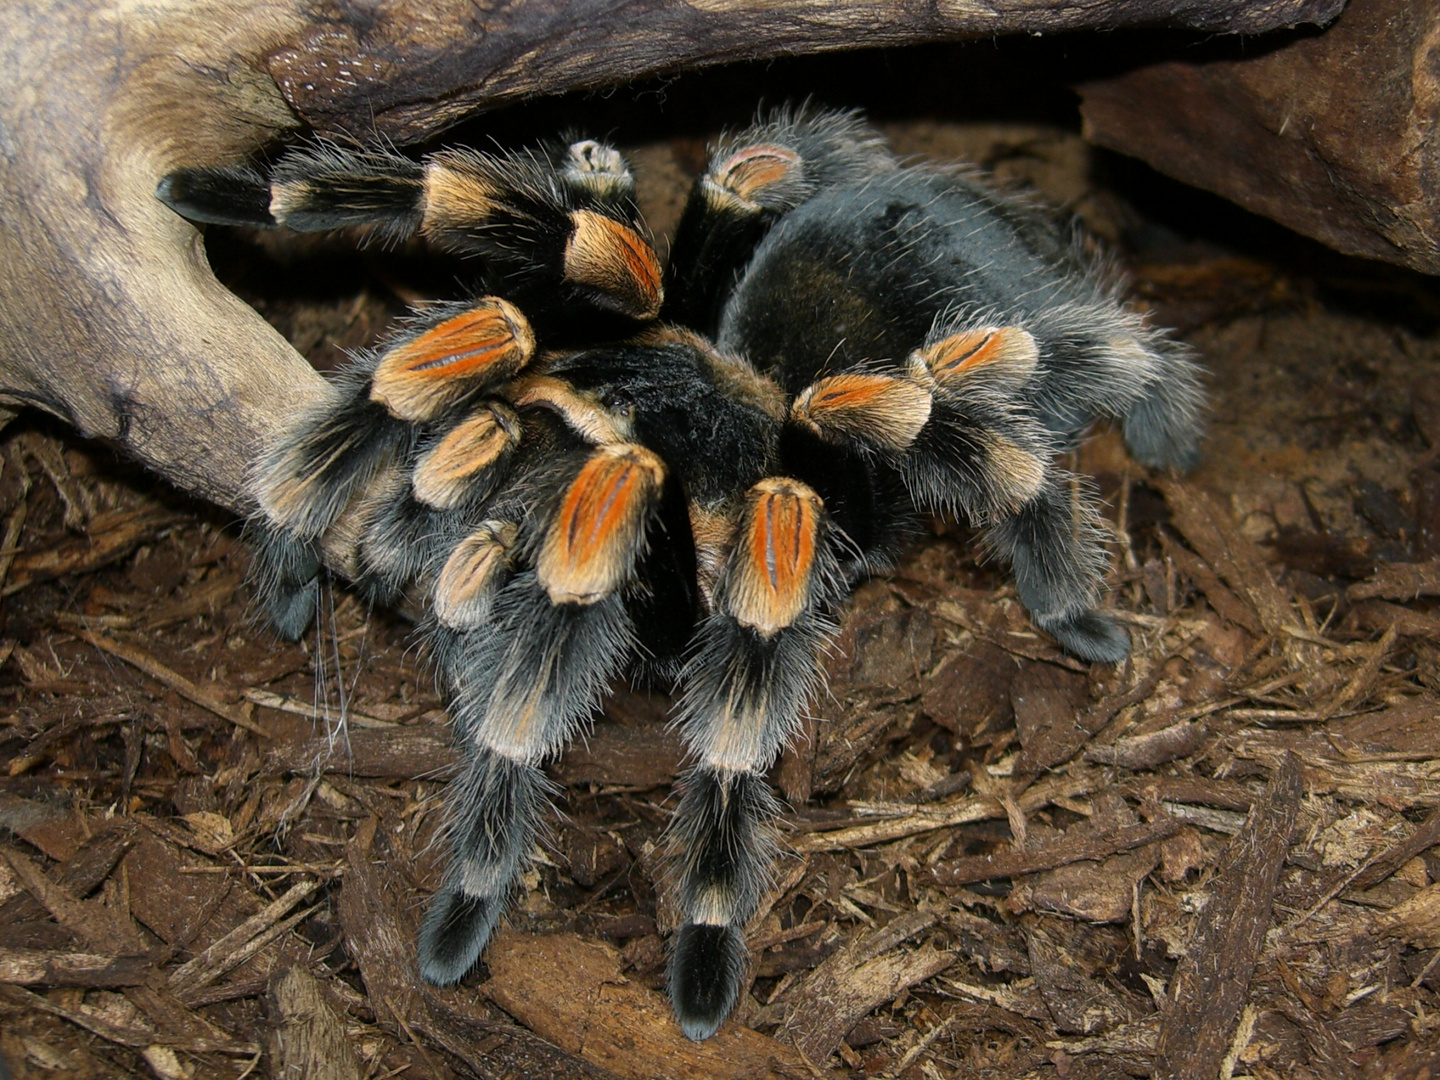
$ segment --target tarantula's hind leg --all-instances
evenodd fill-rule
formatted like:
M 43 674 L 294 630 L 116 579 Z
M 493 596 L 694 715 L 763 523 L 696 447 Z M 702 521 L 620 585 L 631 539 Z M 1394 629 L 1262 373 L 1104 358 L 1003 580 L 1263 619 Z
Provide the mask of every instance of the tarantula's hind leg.
M 730 1013 L 741 990 L 746 967 L 744 927 L 755 912 L 769 880 L 773 843 L 769 825 L 779 807 L 763 775 L 797 727 L 801 712 L 819 688 L 821 652 L 835 625 L 827 613 L 841 592 L 833 535 L 818 496 L 798 481 L 770 477 L 752 488 L 716 591 L 716 611 L 701 627 L 696 652 L 682 673 L 678 723 L 696 762 L 684 779 L 684 794 L 670 831 L 684 921 L 672 944 L 668 987 L 678 1021 L 690 1039 L 709 1038 Z
M 659 458 L 636 444 L 614 444 L 594 449 L 560 485 L 552 509 L 519 523 L 486 520 L 455 548 L 436 578 L 431 646 L 449 696 L 464 772 L 450 793 L 452 862 L 445 886 L 433 900 L 420 935 L 421 974 L 441 985 L 461 979 L 477 960 L 533 849 L 536 823 L 545 803 L 545 783 L 538 763 L 565 745 L 630 658 L 636 636 L 624 597 L 652 540 L 666 475 Z M 551 482 L 542 466 L 524 482 L 539 489 Z M 511 576 L 511 560 L 530 566 Z

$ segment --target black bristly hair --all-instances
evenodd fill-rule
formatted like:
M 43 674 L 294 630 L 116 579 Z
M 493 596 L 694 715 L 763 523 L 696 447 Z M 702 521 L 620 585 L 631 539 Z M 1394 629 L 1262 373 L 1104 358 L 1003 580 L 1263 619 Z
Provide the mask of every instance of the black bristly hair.
M 716 1031 L 746 988 L 745 932 L 769 888 L 776 800 L 764 777 L 822 689 L 823 658 L 849 591 L 866 575 L 886 568 L 932 514 L 963 517 L 979 530 L 984 548 L 1012 566 L 1018 596 L 1038 626 L 1083 660 L 1118 662 L 1130 649 L 1125 630 L 1100 608 L 1107 558 L 1094 493 L 1056 464 L 1097 418 L 1118 421 L 1133 455 L 1152 468 L 1188 468 L 1198 457 L 1201 384 L 1189 352 L 1121 305 L 1116 277 L 1041 211 L 961 170 L 902 165 L 858 114 L 799 107 L 778 109 L 718 143 L 687 204 L 663 272 L 640 224 L 629 167 L 614 148 L 578 137 L 515 153 L 444 150 L 415 161 L 392 150 L 310 145 L 285 154 L 267 174 L 246 166 L 183 170 L 162 181 L 157 195 L 195 220 L 314 229 L 359 224 L 391 240 L 417 234 L 474 258 L 482 293 L 472 302 L 428 308 L 337 377 L 328 403 L 299 417 L 256 465 L 255 582 L 279 630 L 297 637 L 313 615 L 323 548 L 376 604 L 415 594 L 427 603 L 421 634 L 452 717 L 462 765 L 448 793 L 451 864 L 420 931 L 420 974 L 441 986 L 460 980 L 478 961 L 529 861 L 549 793 L 540 765 L 586 727 L 607 685 L 620 676 L 674 680 L 676 724 L 690 752 L 667 848 L 681 924 L 671 943 L 668 988 L 681 1030 L 698 1040 Z

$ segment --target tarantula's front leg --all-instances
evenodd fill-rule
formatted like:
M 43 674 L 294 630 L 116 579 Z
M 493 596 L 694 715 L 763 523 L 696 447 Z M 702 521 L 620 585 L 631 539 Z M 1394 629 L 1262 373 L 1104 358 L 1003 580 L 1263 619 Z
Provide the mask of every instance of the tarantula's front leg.
M 715 594 L 716 610 L 701 627 L 696 652 L 682 673 L 679 724 L 696 762 L 683 779 L 684 794 L 671 828 L 683 921 L 673 942 L 668 979 L 671 1000 L 681 1026 L 692 1039 L 708 1038 L 732 1010 L 744 979 L 746 951 L 743 933 L 768 884 L 773 846 L 769 825 L 779 807 L 763 775 L 797 727 L 801 712 L 819 688 L 821 652 L 835 625 L 828 613 L 842 591 L 834 538 L 819 498 L 799 481 L 770 477 L 752 488 Z
M 435 584 L 436 658 L 448 691 L 464 771 L 450 803 L 452 856 L 449 872 L 425 919 L 420 940 L 420 969 L 427 980 L 444 986 L 461 978 L 475 964 L 532 850 L 537 818 L 546 803 L 540 761 L 562 748 L 633 654 L 637 633 L 627 609 L 627 597 L 662 517 L 665 471 L 657 456 L 639 446 L 621 443 L 595 449 L 561 489 L 550 512 L 534 518 L 539 525 L 486 522 L 451 555 Z M 543 476 L 521 477 L 520 485 L 542 486 Z M 508 565 L 524 567 L 505 582 Z
M 388 470 L 407 465 L 431 427 L 449 431 L 467 412 L 471 400 L 492 391 L 516 375 L 535 354 L 535 339 L 528 322 L 511 303 L 489 296 L 471 305 L 443 305 L 412 322 L 384 347 L 360 354 L 332 385 L 330 400 L 296 418 L 284 436 L 266 450 L 256 466 L 254 487 L 264 518 L 252 528 L 257 537 L 255 575 L 263 601 L 281 635 L 298 638 L 312 619 L 320 540 L 350 507 L 355 507 Z
M 251 167 L 180 170 L 163 178 L 156 195 L 182 215 L 197 221 L 322 232 L 348 226 L 369 226 L 384 240 L 401 240 L 418 233 L 445 248 L 481 257 L 489 286 L 521 304 L 537 321 L 561 321 L 577 312 L 609 312 L 633 321 L 654 318 L 661 304 L 660 263 L 639 230 L 633 178 L 619 151 L 588 139 L 533 151 L 489 154 L 467 149 L 444 149 L 417 162 L 392 151 L 317 145 L 295 149 L 281 157 L 267 177 Z

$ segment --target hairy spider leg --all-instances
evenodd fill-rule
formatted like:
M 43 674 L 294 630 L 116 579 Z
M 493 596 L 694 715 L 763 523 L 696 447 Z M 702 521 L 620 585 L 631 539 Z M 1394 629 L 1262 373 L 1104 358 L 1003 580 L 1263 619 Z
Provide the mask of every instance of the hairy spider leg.
M 373 517 L 397 488 L 383 479 L 412 458 L 429 425 L 451 426 L 453 414 L 466 412 L 469 402 L 512 378 L 534 356 L 534 338 L 527 321 L 506 301 L 489 296 L 473 305 L 442 305 L 408 325 L 383 348 L 359 354 L 332 382 L 330 400 L 297 416 L 284 435 L 265 450 L 257 463 L 253 483 L 260 509 L 272 526 L 256 556 L 256 578 L 272 585 L 261 593 L 282 631 L 304 631 L 308 585 L 296 582 L 294 568 L 314 560 L 321 536 L 333 528 L 348 509 L 365 510 L 358 518 Z
M 421 972 L 427 980 L 443 985 L 459 980 L 478 958 L 532 850 L 537 820 L 546 803 L 539 763 L 560 750 L 597 706 L 609 682 L 623 671 L 637 640 L 624 595 L 653 540 L 665 489 L 665 467 L 657 456 L 637 444 L 615 443 L 593 449 L 557 494 L 544 518 L 515 524 L 487 522 L 455 549 L 438 578 L 433 609 L 437 621 L 452 638 L 444 645 L 456 741 L 462 748 L 465 771 L 451 808 L 452 861 L 447 879 L 428 912 L 420 938 Z M 525 567 L 501 585 L 504 564 L 511 559 Z
M 718 327 L 720 314 L 738 276 L 762 238 L 779 218 L 823 188 L 897 167 L 894 159 L 877 132 L 864 123 L 858 113 L 817 110 L 804 107 L 777 109 L 737 134 L 723 136 L 711 149 L 706 171 L 695 180 L 674 237 L 665 274 L 665 301 L 659 317 L 713 337 Z
M 831 612 L 844 591 L 833 535 L 819 497 L 803 483 L 786 477 L 768 477 L 750 489 L 715 595 L 715 611 L 701 625 L 693 655 L 681 675 L 677 722 L 695 763 L 683 778 L 683 795 L 669 832 L 683 921 L 671 945 L 669 992 L 678 1021 L 690 1039 L 708 1038 L 736 1004 L 745 971 L 744 925 L 755 913 L 769 880 L 773 849 L 770 824 L 779 807 L 763 775 L 797 729 L 804 709 L 820 689 L 822 652 L 835 627 Z

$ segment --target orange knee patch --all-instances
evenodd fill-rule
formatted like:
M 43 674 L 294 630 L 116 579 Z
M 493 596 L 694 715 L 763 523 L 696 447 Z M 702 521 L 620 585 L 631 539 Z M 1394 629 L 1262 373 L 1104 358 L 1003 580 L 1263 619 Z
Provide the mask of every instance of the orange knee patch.
M 491 466 L 507 451 L 519 443 L 521 434 L 518 418 L 507 408 L 497 402 L 489 402 L 476 413 L 453 429 L 436 445 L 419 458 L 412 477 L 412 492 L 418 502 L 436 509 L 447 510 L 457 505 L 472 479 Z
M 590 604 L 598 601 L 623 584 L 643 543 L 645 525 L 658 500 L 665 473 L 663 464 L 652 452 L 631 443 L 603 447 L 593 453 L 564 494 L 558 513 L 548 529 L 537 563 L 538 578 L 554 603 Z
M 725 590 L 725 607 L 737 621 L 768 637 L 792 623 L 808 601 L 814 572 L 823 503 L 808 486 L 788 478 L 770 477 L 752 487 L 730 559 Z
M 941 384 L 953 383 L 983 368 L 1003 369 L 1013 377 L 1022 379 L 1029 376 L 1038 361 L 1038 347 L 1032 335 L 1017 326 L 978 328 L 960 332 L 925 348 L 920 354 L 934 379 Z
M 621 313 L 637 319 L 651 319 L 658 314 L 663 296 L 660 263 L 650 244 L 633 229 L 604 215 L 588 210 L 576 210 L 571 215 L 573 230 L 564 251 L 564 276 L 566 280 L 595 288 L 610 298 Z
M 731 155 L 712 169 L 710 175 L 716 185 L 750 203 L 754 203 L 763 190 L 796 175 L 801 168 L 801 159 L 794 151 L 784 147 L 763 144 L 744 148 Z
M 459 630 L 473 629 L 482 624 L 488 612 L 489 602 L 501 582 L 509 551 L 514 542 L 516 529 L 512 523 L 486 522 L 455 548 L 438 576 L 434 592 L 432 609 L 440 624 Z
M 430 420 L 478 385 L 496 384 L 512 377 L 532 358 L 536 344 L 528 323 L 517 309 L 504 300 L 488 296 L 474 307 L 445 321 L 386 353 L 373 374 L 371 397 L 398 418 L 412 423 Z
M 877 374 L 845 374 L 819 380 L 803 391 L 791 406 L 791 418 L 823 435 L 835 439 L 854 439 L 876 448 L 897 451 L 909 448 L 929 418 L 932 405 L 931 393 L 912 380 Z

